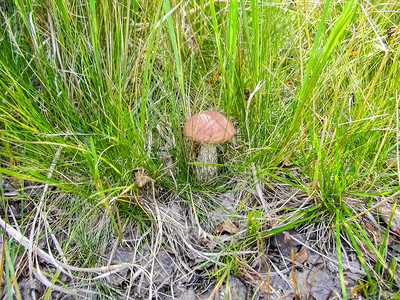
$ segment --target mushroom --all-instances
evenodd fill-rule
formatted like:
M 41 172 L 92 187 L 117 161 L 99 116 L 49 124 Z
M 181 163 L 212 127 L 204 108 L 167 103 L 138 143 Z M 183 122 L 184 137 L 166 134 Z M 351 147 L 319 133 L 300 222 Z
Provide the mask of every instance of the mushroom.
M 218 167 L 214 165 L 207 165 L 209 164 L 217 164 L 217 149 L 216 145 L 230 140 L 233 138 L 235 131 L 233 124 L 223 115 L 214 111 L 204 111 L 191 116 L 193 117 L 188 118 L 184 126 L 184 135 L 193 140 L 201 143 L 196 162 L 208 164 L 206 165 L 196 165 L 196 172 L 199 180 L 205 182 L 215 177 L 217 174 Z

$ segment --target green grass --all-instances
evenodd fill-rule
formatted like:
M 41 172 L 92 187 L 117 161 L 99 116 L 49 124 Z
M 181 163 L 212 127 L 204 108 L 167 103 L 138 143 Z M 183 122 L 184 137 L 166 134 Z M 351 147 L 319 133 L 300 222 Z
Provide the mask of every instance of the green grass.
M 390 266 L 386 256 L 389 226 L 384 234 L 383 244 L 377 246 L 362 226 L 360 218 L 350 219 L 374 204 L 370 201 L 380 196 L 389 197 L 399 190 L 398 147 L 400 66 L 399 61 L 399 4 L 380 0 L 373 4 L 352 0 L 342 2 L 333 0 L 316 5 L 309 1 L 267 1 L 262 5 L 256 0 L 206 1 L 83 1 L 7 0 L 0 7 L 0 152 L 2 177 L 10 179 L 21 192 L 32 182 L 50 185 L 52 191 L 44 198 L 48 204 L 43 211 L 60 213 L 60 220 L 51 226 L 60 236 L 64 253 L 78 265 L 95 266 L 105 240 L 124 239 L 124 225 L 133 224 L 141 233 L 161 224 L 156 211 L 140 200 L 151 194 L 162 193 L 177 195 L 191 207 L 201 222 L 215 205 L 212 199 L 228 191 L 244 193 L 241 206 L 248 210 L 247 238 L 238 245 L 225 245 L 221 251 L 236 252 L 251 248 L 266 237 L 292 228 L 318 224 L 331 232 L 332 242 L 337 249 L 343 293 L 345 289 L 341 265 L 342 235 L 348 237 L 360 260 L 371 285 L 386 280 L 383 275 Z M 221 176 L 211 184 L 198 183 L 194 170 L 194 145 L 183 136 L 182 127 L 186 118 L 202 110 L 219 110 L 234 122 L 237 132 L 233 141 L 219 146 Z M 263 207 L 268 199 L 251 207 L 246 204 L 256 186 L 275 190 L 283 184 L 296 191 L 307 193 L 311 200 L 299 210 L 301 203 L 281 208 L 273 222 Z M 237 268 L 235 256 L 228 256 L 226 267 L 216 270 L 215 275 L 225 277 Z M 21 212 L 20 231 L 28 235 L 30 221 L 35 212 Z M 360 243 L 377 255 L 375 267 L 363 261 Z M 141 170 L 154 181 L 143 189 L 136 185 L 136 170 Z M 15 272 L 8 256 L 5 265 L 8 289 L 13 286 Z M 19 199 L 23 206 L 41 199 L 22 195 Z M 2 195 L 3 207 L 16 200 Z M 211 79 L 219 67 L 222 75 L 215 82 Z M 90 227 L 101 219 L 98 230 Z M 54 162 L 54 172 L 48 172 Z

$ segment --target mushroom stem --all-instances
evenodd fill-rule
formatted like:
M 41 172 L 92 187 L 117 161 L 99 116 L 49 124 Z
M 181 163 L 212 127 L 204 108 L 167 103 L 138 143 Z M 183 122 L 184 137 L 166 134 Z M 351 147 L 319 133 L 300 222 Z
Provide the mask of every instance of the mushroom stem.
M 215 144 L 206 143 L 202 143 L 197 157 L 196 162 L 201 163 L 208 163 L 217 164 L 217 148 Z M 206 182 L 216 177 L 217 175 L 218 167 L 215 165 L 196 165 L 196 170 L 198 178 L 202 182 Z

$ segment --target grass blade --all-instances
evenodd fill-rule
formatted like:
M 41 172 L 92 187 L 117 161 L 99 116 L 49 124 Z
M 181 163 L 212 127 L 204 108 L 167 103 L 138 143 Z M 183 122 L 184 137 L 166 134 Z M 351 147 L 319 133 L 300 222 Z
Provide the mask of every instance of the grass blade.
M 342 261 L 341 252 L 340 230 L 339 224 L 340 218 L 340 213 L 338 209 L 336 212 L 336 249 L 338 258 L 339 276 L 340 278 L 342 291 L 343 295 L 343 299 L 347 299 L 347 295 L 345 281 L 344 277 Z

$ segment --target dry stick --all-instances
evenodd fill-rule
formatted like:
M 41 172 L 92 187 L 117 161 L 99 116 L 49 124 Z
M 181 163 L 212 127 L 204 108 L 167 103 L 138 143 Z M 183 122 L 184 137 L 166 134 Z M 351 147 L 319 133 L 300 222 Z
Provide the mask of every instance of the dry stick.
M 295 266 L 294 249 L 295 248 L 291 248 L 291 252 L 292 270 L 292 281 L 294 285 L 293 290 L 295 298 L 296 299 L 300 298 L 297 294 L 298 286 L 298 282 L 296 277 Z
M 66 262 L 66 258 L 62 249 L 55 235 L 51 229 L 49 224 L 46 218 L 48 214 L 44 213 L 40 213 L 40 215 L 45 224 L 46 228 L 49 230 L 50 236 L 61 258 L 64 263 Z M 46 236 L 46 241 L 47 239 L 47 234 Z M 47 243 L 49 246 L 48 240 Z
M 138 270 L 130 276 L 134 279 L 142 273 L 144 273 L 149 279 L 150 281 L 150 275 L 148 271 L 145 269 L 149 266 L 150 262 L 148 262 L 143 266 L 137 265 L 132 263 Z M 96 280 L 107 277 L 108 276 L 121 271 L 122 270 L 114 269 L 116 270 L 111 270 L 92 279 L 95 280 Z
M 48 288 L 61 292 L 72 295 L 77 296 L 79 296 L 79 294 L 77 290 L 73 289 L 67 289 L 60 286 L 58 286 L 49 281 L 43 274 L 40 270 L 40 268 L 37 261 L 36 262 L 36 269 L 33 270 L 33 273 L 38 280 L 44 285 Z
M 212 239 L 212 236 L 209 234 L 201 227 L 196 210 L 195 203 L 194 205 L 193 197 L 189 197 L 191 198 L 191 202 L 193 210 L 193 212 L 196 224 L 198 228 L 198 235 L 202 238 L 208 238 Z
M 80 272 L 89 272 L 100 273 L 107 272 L 113 270 L 117 270 L 121 271 L 136 265 L 129 263 L 123 263 L 115 265 L 100 267 L 84 268 L 72 266 L 59 261 L 35 245 L 32 245 L 29 240 L 18 231 L 5 222 L 1 217 L 0 220 L 0 227 L 2 227 L 8 236 L 12 238 L 22 246 L 26 249 L 32 248 L 37 254 L 41 258 L 48 263 L 53 265 L 56 268 L 63 272 L 65 275 L 70 276 L 66 270 Z
M 111 251 L 109 259 L 107 263 L 107 266 L 110 266 L 114 257 L 119 244 L 120 244 L 120 242 L 118 238 L 117 238 L 115 242 Z

